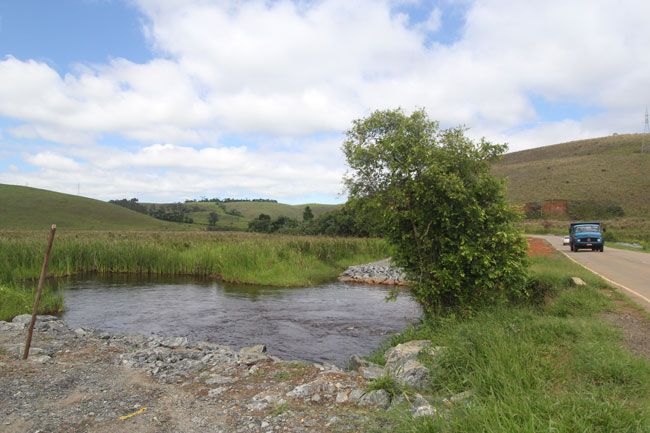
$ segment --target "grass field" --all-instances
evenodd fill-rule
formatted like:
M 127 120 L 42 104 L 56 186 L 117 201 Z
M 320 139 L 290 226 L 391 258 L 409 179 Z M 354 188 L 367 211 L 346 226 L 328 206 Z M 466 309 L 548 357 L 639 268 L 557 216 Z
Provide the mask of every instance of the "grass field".
M 601 201 L 612 202 L 619 205 L 624 209 L 626 216 L 650 218 L 650 201 L 648 197 L 650 186 L 650 153 L 640 153 L 642 134 L 632 134 L 597 138 L 553 145 L 508 154 L 494 166 L 493 172 L 496 176 L 507 179 L 508 195 L 511 202 L 518 204 L 554 199 Z
M 550 289 L 545 303 L 536 306 L 501 307 L 480 311 L 468 317 L 451 314 L 426 321 L 421 325 L 409 329 L 391 340 L 386 347 L 410 340 L 429 339 L 437 346 L 444 346 L 443 356 L 435 361 L 423 359 L 431 373 L 430 387 L 426 393 L 440 412 L 436 417 L 413 418 L 405 405 L 380 415 L 372 431 L 403 433 L 458 432 L 491 432 L 496 433 L 527 432 L 602 432 L 650 432 L 650 362 L 633 355 L 624 348 L 620 332 L 600 317 L 602 312 L 617 308 L 611 299 L 620 296 L 609 289 L 595 276 L 556 253 L 550 257 L 536 257 L 532 259 L 532 274 Z M 450 409 L 441 403 L 443 397 L 470 390 L 473 394 L 466 404 L 456 404 Z M 569 288 L 568 278 L 574 275 L 582 278 L 589 283 L 587 288 Z M 377 362 L 383 362 L 383 348 L 371 358 Z M 392 385 L 385 380 L 379 387 Z
M 71 231 L 56 234 L 49 271 L 51 276 L 64 276 L 88 272 L 208 276 L 230 282 L 283 286 L 308 286 L 334 280 L 346 266 L 376 260 L 390 255 L 387 244 L 379 239 L 336 238 L 263 235 L 248 233 L 188 232 L 98 232 Z M 0 233 L 0 282 L 6 288 L 0 299 L 0 311 L 25 312 L 24 291 L 17 282 L 36 279 L 39 274 L 47 232 L 5 231 Z
M 57 224 L 59 229 L 70 230 L 179 230 L 182 225 L 164 222 L 153 218 L 121 207 L 116 205 L 93 199 L 28 187 L 0 184 L 0 230 L 31 230 L 48 229 L 51 224 Z

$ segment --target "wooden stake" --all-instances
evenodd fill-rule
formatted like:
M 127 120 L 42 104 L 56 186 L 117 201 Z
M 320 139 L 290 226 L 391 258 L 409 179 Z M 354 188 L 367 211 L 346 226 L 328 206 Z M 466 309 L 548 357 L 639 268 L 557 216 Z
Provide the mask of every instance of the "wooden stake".
M 56 225 L 52 224 L 47 247 L 45 254 L 38 285 L 34 301 L 32 314 L 22 359 L 25 360 L 28 358 L 32 337 L 41 296 L 47 273 L 51 251 L 56 230 Z

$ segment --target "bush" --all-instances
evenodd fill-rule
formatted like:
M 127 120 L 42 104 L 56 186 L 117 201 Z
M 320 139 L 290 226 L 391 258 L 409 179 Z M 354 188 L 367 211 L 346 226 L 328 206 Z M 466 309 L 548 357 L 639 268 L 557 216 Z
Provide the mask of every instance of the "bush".
M 466 137 L 464 128 L 440 130 L 438 123 L 429 119 L 423 109 L 407 117 L 401 110 L 375 111 L 369 117 L 355 121 L 343 146 L 347 161 L 352 170 L 345 178 L 350 197 L 373 203 L 382 212 L 383 232 L 396 249 L 395 262 L 404 268 L 413 284 L 411 292 L 429 314 L 450 306 L 468 308 L 481 304 L 493 304 L 526 296 L 526 242 L 513 225 L 517 215 L 510 208 L 505 198 L 503 182 L 490 175 L 491 163 L 508 149 L 505 145 L 496 145 L 483 140 L 475 142 Z

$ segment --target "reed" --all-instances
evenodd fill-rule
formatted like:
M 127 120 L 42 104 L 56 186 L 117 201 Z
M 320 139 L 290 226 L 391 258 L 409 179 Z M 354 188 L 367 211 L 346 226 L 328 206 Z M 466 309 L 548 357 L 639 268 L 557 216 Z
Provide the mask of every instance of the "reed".
M 266 235 L 245 233 L 183 232 L 91 232 L 64 232 L 57 234 L 50 264 L 50 276 L 63 276 L 92 272 L 103 274 L 114 273 L 126 273 L 156 275 L 184 275 L 213 276 L 225 281 L 278 286 L 292 286 L 318 284 L 334 278 L 348 265 L 382 258 L 388 256 L 388 247 L 384 241 L 376 239 L 339 238 Z M 0 232 L 0 281 L 9 284 L 37 277 L 42 261 L 45 232 Z

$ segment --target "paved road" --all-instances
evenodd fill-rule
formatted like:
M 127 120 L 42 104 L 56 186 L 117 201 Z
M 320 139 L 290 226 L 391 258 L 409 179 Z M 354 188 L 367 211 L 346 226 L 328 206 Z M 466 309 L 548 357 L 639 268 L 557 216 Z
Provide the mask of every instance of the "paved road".
M 593 252 L 589 250 L 581 250 L 577 252 L 571 252 L 569 246 L 562 246 L 562 236 L 539 236 L 547 241 L 557 249 L 584 266 L 598 274 L 625 291 L 630 297 L 650 311 L 650 253 L 645 253 L 609 248 L 606 243 L 604 253 Z

